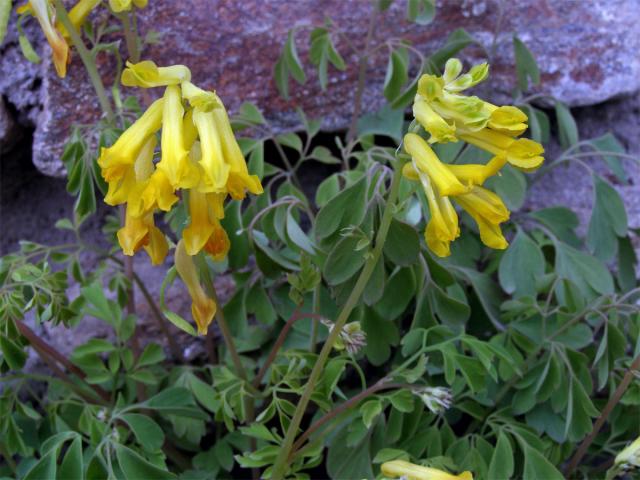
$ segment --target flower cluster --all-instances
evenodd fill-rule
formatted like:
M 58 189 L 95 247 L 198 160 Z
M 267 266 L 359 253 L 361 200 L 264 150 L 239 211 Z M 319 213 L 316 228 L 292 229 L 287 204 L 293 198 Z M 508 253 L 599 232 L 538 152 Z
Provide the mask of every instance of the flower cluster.
M 472 475 L 468 470 L 458 475 L 450 474 L 444 471 L 411 463 L 403 460 L 393 460 L 382 464 L 381 471 L 385 477 L 394 479 L 401 478 L 409 480 L 474 480 Z
M 356 321 L 344 325 L 334 345 L 334 349 L 338 351 L 346 350 L 349 355 L 354 355 L 367 345 L 366 340 L 366 333 L 362 330 L 360 322 Z M 335 323 L 327 319 L 322 318 L 321 322 L 328 328 L 330 334 L 335 327 Z
M 191 257 L 204 250 L 216 260 L 226 257 L 230 246 L 228 237 L 220 222 L 224 215 L 224 201 L 228 197 L 239 200 L 244 199 L 247 191 L 257 195 L 263 192 L 258 176 L 249 174 L 245 159 L 235 138 L 224 106 L 215 92 L 202 90 L 192 83 L 190 70 L 182 65 L 159 67 L 149 60 L 136 64 L 128 63 L 121 80 L 124 85 L 147 88 L 165 87 L 164 95 L 153 103 L 118 139 L 112 146 L 102 149 L 98 162 L 108 187 L 105 202 L 111 205 L 126 204 L 125 224 L 116 234 L 125 255 L 133 255 L 144 247 L 153 264 L 162 264 L 169 248 L 165 235 L 155 226 L 154 215 L 158 211 L 169 212 L 179 200 L 178 192 L 188 207 L 189 223 L 183 230 L 175 255 L 176 269 L 187 286 L 193 300 L 192 313 L 201 333 L 205 332 L 215 313 L 215 303 L 207 297 L 199 283 L 197 272 Z M 159 161 L 155 162 L 159 131 L 160 135 Z
M 424 190 L 430 210 L 430 219 L 425 230 L 425 238 L 428 246 L 437 256 L 444 257 L 450 255 L 450 245 L 460 234 L 457 212 L 453 205 L 452 199 L 474 219 L 478 226 L 482 242 L 491 248 L 504 249 L 508 244 L 501 231 L 500 224 L 508 220 L 510 213 L 500 197 L 482 186 L 486 179 L 499 173 L 500 169 L 508 163 L 525 172 L 533 171 L 542 164 L 544 149 L 538 142 L 525 138 L 518 138 L 527 128 L 528 119 L 525 113 L 513 106 L 496 106 L 475 96 L 466 96 L 459 93 L 483 81 L 488 76 L 488 65 L 484 63 L 471 68 L 468 73 L 462 74 L 462 63 L 457 59 L 450 59 L 446 64 L 444 74 L 440 76 L 426 74 L 421 77 L 413 106 L 414 117 L 429 135 L 428 142 L 416 133 L 408 133 L 404 139 L 404 149 L 413 159 L 403 167 L 403 175 L 410 180 L 419 182 Z M 464 141 L 492 154 L 493 158 L 485 164 L 454 165 L 441 162 L 429 144 L 453 142 Z

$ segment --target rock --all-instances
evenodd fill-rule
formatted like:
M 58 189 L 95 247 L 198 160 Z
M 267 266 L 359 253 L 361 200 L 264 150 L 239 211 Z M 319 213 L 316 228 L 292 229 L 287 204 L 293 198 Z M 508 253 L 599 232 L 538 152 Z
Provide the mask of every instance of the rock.
M 343 41 L 336 44 L 349 66 L 344 73 L 330 68 L 329 92 L 321 92 L 315 73 L 308 68 L 309 79 L 304 86 L 292 85 L 292 98 L 287 102 L 278 96 L 272 77 L 272 69 L 290 27 L 299 27 L 298 44 L 303 63 L 307 64 L 308 32 L 312 26 L 321 25 L 328 14 L 352 40 L 356 48 L 362 48 L 366 32 L 371 2 L 334 0 L 313 1 L 247 0 L 240 2 L 189 0 L 180 2 L 152 2 L 142 13 L 140 28 L 143 35 L 153 30 L 161 34 L 160 42 L 147 48 L 143 56 L 161 64 L 184 63 L 192 69 L 194 81 L 209 88 L 215 88 L 232 111 L 244 101 L 252 101 L 262 108 L 278 130 L 300 128 L 294 107 L 301 106 L 313 117 L 323 117 L 325 129 L 343 129 L 348 125 L 357 75 L 355 59 Z M 375 42 L 380 43 L 392 38 L 407 38 L 426 55 L 441 46 L 450 32 L 461 26 L 486 45 L 491 43 L 498 19 L 502 18 L 492 70 L 491 91 L 499 99 L 508 96 L 514 84 L 511 36 L 514 31 L 526 42 L 538 60 L 542 81 L 539 91 L 550 93 L 572 106 L 600 103 L 610 98 L 637 91 L 640 87 L 640 27 L 637 21 L 637 0 L 594 0 L 587 2 L 560 0 L 552 2 L 463 0 L 439 3 L 436 20 L 428 26 L 411 25 L 405 18 L 405 1 L 396 0 L 388 12 L 378 18 L 374 32 Z M 63 168 L 59 158 L 62 144 L 72 124 L 94 122 L 98 117 L 98 106 L 79 59 L 75 54 L 67 79 L 57 79 L 50 64 L 47 45 L 42 46 L 42 36 L 38 31 L 39 49 L 44 60 L 40 66 L 33 66 L 21 58 L 14 31 L 5 42 L 0 61 L 0 94 L 7 97 L 18 113 L 18 122 L 36 125 L 33 156 L 36 166 L 47 175 L 63 175 Z M 363 103 L 365 111 L 377 110 L 382 104 L 381 85 L 384 79 L 387 53 L 383 47 L 371 59 Z M 475 61 L 484 58 L 484 52 L 475 45 L 466 49 L 463 57 Z M 98 55 L 101 71 L 108 77 L 115 70 L 105 54 Z M 100 18 L 108 18 L 103 10 Z

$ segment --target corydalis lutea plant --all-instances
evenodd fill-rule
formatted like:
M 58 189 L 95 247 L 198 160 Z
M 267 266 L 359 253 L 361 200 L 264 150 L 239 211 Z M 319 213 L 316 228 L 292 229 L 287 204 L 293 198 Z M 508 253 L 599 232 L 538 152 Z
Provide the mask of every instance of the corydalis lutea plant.
M 199 282 L 192 257 L 204 251 L 217 261 L 224 259 L 230 248 L 228 235 L 219 223 L 224 216 L 224 202 L 228 196 L 236 200 L 244 199 L 247 191 L 253 194 L 262 194 L 262 186 L 257 176 L 250 175 L 243 156 L 233 133 L 225 107 L 215 92 L 203 90 L 191 83 L 191 72 L 184 66 L 157 67 L 152 61 L 144 61 L 137 64 L 128 64 L 122 75 L 122 82 L 125 86 L 146 88 L 165 87 L 164 96 L 157 100 L 109 147 L 102 149 L 98 162 L 109 188 L 104 201 L 110 205 L 126 204 L 125 226 L 116 233 L 124 255 L 133 255 L 143 247 L 155 265 L 162 264 L 169 249 L 165 235 L 153 224 L 156 211 L 170 212 L 179 199 L 176 193 L 181 193 L 182 201 L 188 204 L 189 223 L 182 231 L 175 258 L 177 271 L 187 286 L 193 302 L 192 313 L 200 333 L 204 335 L 216 312 L 215 302 L 205 294 Z M 160 155 L 158 161 L 154 161 L 159 130 L 160 134 Z

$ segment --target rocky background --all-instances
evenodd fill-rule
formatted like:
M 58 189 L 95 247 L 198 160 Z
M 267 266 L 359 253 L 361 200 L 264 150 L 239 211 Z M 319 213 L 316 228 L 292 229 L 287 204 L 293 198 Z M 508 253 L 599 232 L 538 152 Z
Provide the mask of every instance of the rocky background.
M 428 55 L 442 45 L 451 31 L 462 27 L 486 46 L 497 40 L 496 56 L 492 64 L 489 97 L 496 101 L 507 101 L 515 84 L 512 37 L 515 31 L 536 56 L 541 72 L 541 85 L 531 92 L 549 93 L 574 108 L 581 138 L 592 138 L 611 131 L 632 154 L 640 154 L 640 0 L 514 0 L 506 1 L 472 0 L 439 0 L 435 22 L 423 27 L 405 20 L 405 0 L 396 0 L 388 12 L 375 21 L 374 43 L 398 37 L 409 39 L 416 48 Z M 357 48 L 362 48 L 371 9 L 369 0 L 151 0 L 139 19 L 141 35 L 157 31 L 161 41 L 146 48 L 144 57 L 162 64 L 182 63 L 192 68 L 194 83 L 217 90 L 232 112 L 245 100 L 256 103 L 279 131 L 300 129 L 294 108 L 302 107 L 310 117 L 322 118 L 327 131 L 345 131 L 349 123 L 357 73 L 356 61 L 344 42 L 335 42 L 349 67 L 342 73 L 331 68 L 328 92 L 321 92 L 315 73 L 309 68 L 306 85 L 292 85 L 291 100 L 285 101 L 278 95 L 271 72 L 290 28 L 299 27 L 298 47 L 303 63 L 307 64 L 308 32 L 328 15 Z M 58 79 L 50 62 L 48 47 L 34 20 L 24 28 L 43 61 L 34 66 L 22 57 L 14 25 L 0 48 L 0 222 L 2 230 L 0 255 L 16 248 L 19 238 L 50 243 L 65 239 L 52 228 L 54 221 L 72 211 L 73 199 L 64 191 L 64 169 L 58 157 L 70 127 L 75 123 L 94 122 L 99 116 L 98 106 L 77 54 L 65 79 Z M 585 220 L 591 209 L 591 179 L 578 167 L 559 167 L 533 189 L 526 208 L 563 204 L 577 210 Z M 383 48 L 370 60 L 363 104 L 364 111 L 375 111 L 383 105 L 382 89 L 388 52 Z M 627 207 L 631 226 L 640 228 L 640 168 L 628 163 L 631 185 L 617 185 Z M 469 62 L 485 59 L 483 49 L 470 45 L 461 56 Z M 113 67 L 106 55 L 98 57 L 99 67 L 106 78 L 113 77 Z M 100 237 L 98 225 L 104 209 L 85 227 L 89 235 Z M 559 148 L 551 146 L 547 161 L 552 161 Z M 108 20 L 108 13 L 98 13 L 96 20 Z

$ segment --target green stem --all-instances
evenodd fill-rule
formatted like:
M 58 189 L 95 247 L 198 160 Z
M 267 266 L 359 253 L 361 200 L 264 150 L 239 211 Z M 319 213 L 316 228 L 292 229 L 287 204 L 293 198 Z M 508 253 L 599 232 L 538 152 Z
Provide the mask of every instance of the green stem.
M 317 340 L 318 326 L 321 316 L 312 318 L 312 328 L 310 342 L 310 352 L 315 353 L 316 346 Z M 313 292 L 313 297 L 312 312 L 319 315 L 320 304 L 321 286 L 320 282 L 316 286 Z
M 140 51 L 137 31 L 132 24 L 130 17 L 130 13 L 125 12 L 117 17 L 122 21 L 127 49 L 129 56 L 129 60 L 133 63 L 138 63 L 140 60 Z
M 324 344 L 315 363 L 288 429 L 283 443 L 273 468 L 272 480 L 282 480 L 286 472 L 287 462 L 303 416 L 310 400 L 317 382 L 322 372 L 334 345 L 341 331 L 358 302 L 381 255 L 391 222 L 393 210 L 398 196 L 402 172 L 401 165 L 398 165 L 395 171 L 386 205 L 383 214 L 379 230 L 376 237 L 374 248 L 363 269 L 345 305 L 339 315 L 332 330 Z
M 93 56 L 85 46 L 79 34 L 70 20 L 61 0 L 54 0 L 57 17 L 65 28 L 69 35 L 73 45 L 76 49 L 83 63 L 98 97 L 102 109 L 108 121 L 113 124 L 115 116 L 101 78 L 97 70 L 96 64 Z

